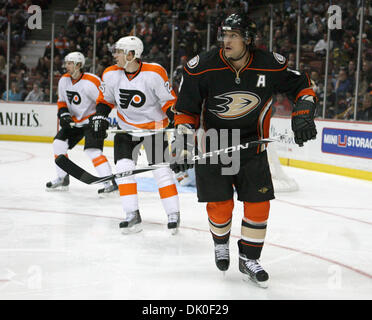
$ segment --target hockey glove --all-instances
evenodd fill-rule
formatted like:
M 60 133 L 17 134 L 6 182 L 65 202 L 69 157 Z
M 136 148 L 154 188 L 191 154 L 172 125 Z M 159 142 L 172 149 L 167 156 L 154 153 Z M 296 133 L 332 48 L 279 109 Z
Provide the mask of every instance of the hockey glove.
M 94 114 L 96 115 L 92 115 L 89 119 L 89 124 L 91 127 L 93 131 L 93 135 L 94 135 L 96 139 L 105 139 L 107 136 L 106 130 L 108 129 L 109 125 L 109 120 L 108 118 L 104 116 L 99 114 Z
M 66 113 L 62 113 L 59 118 L 61 128 L 71 128 L 71 124 L 75 123 L 74 122 L 69 112 L 64 112 Z
M 194 146 L 194 137 L 195 127 L 191 124 L 179 124 L 175 132 L 175 139 L 171 145 L 171 149 L 175 156 L 172 163 L 170 164 L 170 168 L 176 173 L 192 168 L 194 165 L 192 158 Z
M 298 99 L 296 104 L 293 110 L 292 115 L 292 128 L 294 135 L 295 143 L 302 147 L 304 142 L 316 138 L 317 132 L 316 127 L 314 121 L 314 116 L 316 107 L 315 103 L 308 100 L 302 100 Z

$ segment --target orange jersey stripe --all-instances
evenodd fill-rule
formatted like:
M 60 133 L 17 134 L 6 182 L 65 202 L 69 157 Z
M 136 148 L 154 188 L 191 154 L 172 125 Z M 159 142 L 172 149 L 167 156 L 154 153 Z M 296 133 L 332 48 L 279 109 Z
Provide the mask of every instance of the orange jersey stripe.
M 170 100 L 165 103 L 163 107 L 162 105 L 162 110 L 165 114 L 168 109 L 169 108 L 173 105 L 175 105 L 176 101 L 176 99 L 172 100 Z
M 124 69 L 117 66 L 118 65 L 113 65 L 111 66 L 106 68 L 103 73 L 102 76 L 102 80 L 103 78 L 103 77 L 106 72 L 120 70 L 124 70 Z
M 178 114 L 176 113 L 174 117 L 176 127 L 179 124 L 190 123 L 188 124 L 193 124 L 195 125 L 197 121 L 197 119 L 196 117 L 184 114 Z
M 297 103 L 298 98 L 300 98 L 300 97 L 305 95 L 309 95 L 314 96 L 317 100 L 317 97 L 315 93 L 312 88 L 304 88 L 306 89 L 302 89 L 297 95 L 295 100 Z
M 100 89 L 99 91 L 99 95 L 96 101 L 96 104 L 102 103 L 109 106 L 112 110 L 115 106 L 115 105 L 106 101 L 104 98 L 104 96 L 102 92 L 101 91 Z
M 126 184 L 122 184 L 118 185 L 120 197 L 121 196 L 133 195 L 137 194 L 137 184 L 135 183 L 128 183 Z
M 94 114 L 96 113 L 93 113 L 79 120 L 74 116 L 72 116 L 73 121 L 77 123 L 78 123 L 82 122 L 87 119 Z
M 82 78 L 82 80 L 87 80 L 91 82 L 98 88 L 99 88 L 100 84 L 100 80 L 93 76 L 88 74 L 84 74 Z
M 102 164 L 107 162 L 107 158 L 103 155 L 101 155 L 93 159 L 92 160 L 94 167 L 96 167 Z
M 67 106 L 66 102 L 62 101 L 57 101 L 57 104 L 58 110 L 64 107 L 68 107 Z
M 131 123 L 126 120 L 120 113 L 117 113 L 117 116 L 124 122 L 132 126 L 142 129 L 160 129 L 164 128 L 168 126 L 169 122 L 168 118 L 164 118 L 163 120 L 159 121 L 154 121 L 146 123 L 138 124 Z
M 160 198 L 163 199 L 178 195 L 178 192 L 175 184 L 171 184 L 173 185 L 170 185 L 160 188 L 159 189 Z

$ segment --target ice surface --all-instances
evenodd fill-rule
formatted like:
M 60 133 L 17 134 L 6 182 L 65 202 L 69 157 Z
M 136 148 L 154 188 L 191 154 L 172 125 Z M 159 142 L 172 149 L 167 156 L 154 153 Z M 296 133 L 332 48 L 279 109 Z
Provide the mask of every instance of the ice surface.
M 98 199 L 96 186 L 85 185 L 72 178 L 69 192 L 45 192 L 45 183 L 55 177 L 52 144 L 0 141 L 0 299 L 239 299 L 372 299 L 372 182 L 286 167 L 286 173 L 297 180 L 301 191 L 276 195 L 277 199 L 272 201 L 267 236 L 261 262 L 270 275 L 269 288 L 265 290 L 242 281 L 238 266 L 238 254 L 236 242 L 239 238 L 242 214 L 242 203 L 236 202 L 230 243 L 231 265 L 224 278 L 215 266 L 212 238 L 209 232 L 205 204 L 198 202 L 192 188 L 182 189 L 180 194 L 181 210 L 181 229 L 175 237 L 166 231 L 166 219 L 151 173 L 138 175 L 140 209 L 143 220 L 143 232 L 131 235 L 121 235 L 118 225 L 123 215 L 119 198 Z M 95 175 L 95 170 L 80 145 L 69 153 L 71 159 Z M 113 148 L 105 148 L 104 152 L 113 165 Z

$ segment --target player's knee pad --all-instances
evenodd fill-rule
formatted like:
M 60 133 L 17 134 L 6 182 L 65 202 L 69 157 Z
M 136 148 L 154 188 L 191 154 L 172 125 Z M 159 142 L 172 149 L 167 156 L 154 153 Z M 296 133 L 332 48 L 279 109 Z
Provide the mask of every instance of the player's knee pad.
M 212 202 L 208 202 L 207 207 L 208 216 L 211 221 L 216 224 L 223 224 L 231 220 L 232 216 L 232 212 L 234 207 L 234 203 L 233 199 L 231 199 L 224 201 Z
M 254 222 L 261 223 L 267 221 L 268 219 L 270 207 L 270 203 L 269 201 L 259 202 L 246 202 L 245 200 L 244 205 L 244 217 L 249 220 Z
M 67 154 L 68 148 L 68 142 L 63 140 L 55 139 L 53 142 L 53 151 L 56 156 L 63 154 Z

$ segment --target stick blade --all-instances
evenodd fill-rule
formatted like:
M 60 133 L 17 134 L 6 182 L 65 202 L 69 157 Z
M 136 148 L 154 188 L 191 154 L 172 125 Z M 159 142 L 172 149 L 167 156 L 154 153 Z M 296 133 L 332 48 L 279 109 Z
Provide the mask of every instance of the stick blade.
M 90 174 L 80 167 L 78 166 L 64 155 L 60 155 L 55 159 L 55 163 L 62 169 L 67 173 L 80 181 L 85 182 L 83 183 L 90 184 L 97 183 L 97 177 L 94 176 Z

